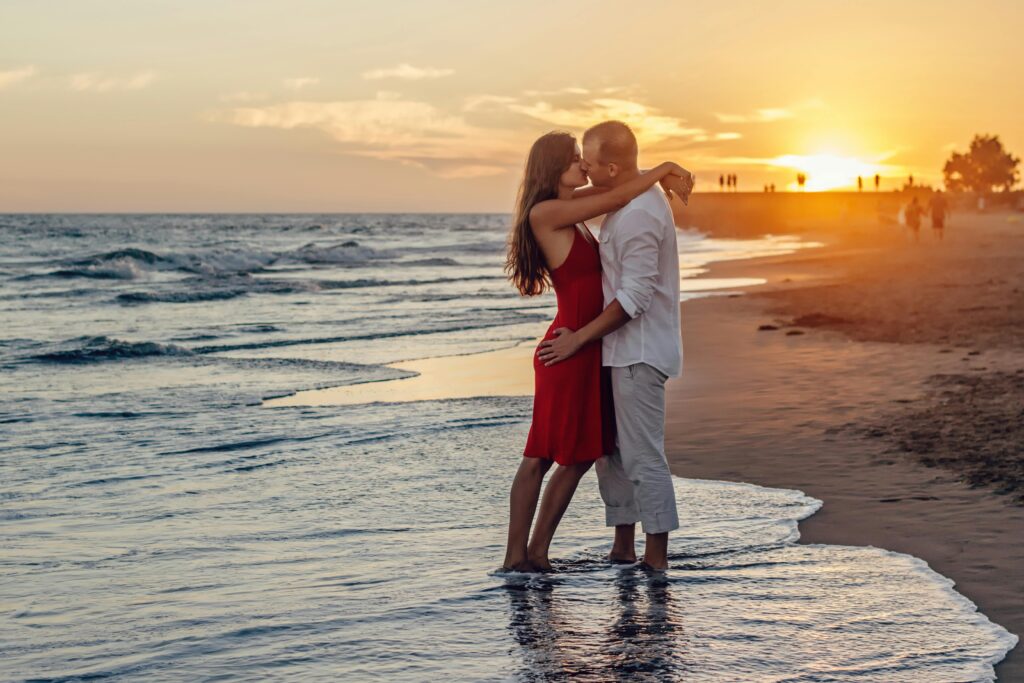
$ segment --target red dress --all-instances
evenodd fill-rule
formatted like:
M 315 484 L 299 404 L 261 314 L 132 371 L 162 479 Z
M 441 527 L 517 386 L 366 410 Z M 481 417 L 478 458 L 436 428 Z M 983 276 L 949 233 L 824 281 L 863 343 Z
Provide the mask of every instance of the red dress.
M 546 367 L 535 353 L 534 359 L 535 391 L 532 422 L 523 457 L 534 457 L 552 460 L 561 465 L 591 462 L 612 451 L 615 441 L 615 425 L 609 368 L 602 368 L 602 343 L 598 340 L 586 345 L 565 361 Z M 573 242 L 565 262 L 550 273 L 557 300 L 557 313 L 543 339 L 555 338 L 554 330 L 562 327 L 578 330 L 599 315 L 604 309 L 598 242 L 585 226 L 574 230 Z

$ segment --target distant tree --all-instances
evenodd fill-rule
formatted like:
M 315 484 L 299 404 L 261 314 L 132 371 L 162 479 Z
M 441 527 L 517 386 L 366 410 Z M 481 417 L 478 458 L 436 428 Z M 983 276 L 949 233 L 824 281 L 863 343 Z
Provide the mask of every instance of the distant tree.
M 797 183 L 801 190 L 804 188 L 807 178 L 806 174 L 802 173 L 797 173 Z
M 984 135 L 976 135 L 972 141 L 968 153 L 962 154 L 954 151 L 943 167 L 944 182 L 947 189 L 954 192 L 971 191 L 981 194 L 989 193 L 995 190 L 1010 191 L 1018 183 L 1020 176 L 1018 169 L 1020 158 L 1015 157 L 1005 150 L 998 136 Z

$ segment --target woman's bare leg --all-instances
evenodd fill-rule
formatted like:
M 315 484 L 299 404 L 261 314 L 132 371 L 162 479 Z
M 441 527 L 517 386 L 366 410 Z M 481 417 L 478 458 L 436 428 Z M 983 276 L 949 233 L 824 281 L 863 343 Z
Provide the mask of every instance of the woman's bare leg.
M 543 477 L 551 465 L 551 461 L 535 458 L 523 457 L 513 482 L 510 494 L 510 512 L 507 547 L 503 568 L 521 571 L 536 571 L 528 560 L 527 547 L 529 531 L 536 509 Z
M 593 463 L 588 462 L 569 466 L 559 465 L 546 486 L 534 529 L 527 551 L 529 562 L 539 569 L 551 569 L 548 557 L 549 547 L 558 525 L 568 507 L 580 480 Z

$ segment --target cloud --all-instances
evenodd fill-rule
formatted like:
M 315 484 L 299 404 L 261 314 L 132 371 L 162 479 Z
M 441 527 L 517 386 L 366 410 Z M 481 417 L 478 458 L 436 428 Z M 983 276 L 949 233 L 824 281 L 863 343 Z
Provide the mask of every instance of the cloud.
M 466 97 L 462 106 L 462 110 L 466 112 L 470 112 L 489 109 L 505 109 L 507 105 L 517 102 L 517 98 L 508 96 L 483 94 Z
M 688 126 L 683 119 L 662 114 L 656 109 L 636 101 L 613 98 L 598 98 L 581 102 L 570 108 L 557 108 L 544 101 L 528 104 L 511 104 L 509 109 L 549 124 L 574 130 L 582 130 L 602 121 L 613 119 L 625 122 L 633 129 L 641 146 L 650 145 L 673 138 L 693 138 L 707 134 L 703 128 Z
M 272 128 L 288 130 L 307 128 L 323 131 L 349 154 L 405 163 L 427 168 L 443 177 L 456 178 L 477 177 L 505 172 L 519 163 L 527 148 L 521 137 L 510 131 L 482 129 L 469 124 L 460 116 L 448 113 L 426 102 L 403 99 L 396 93 L 382 93 L 378 99 L 322 102 L 310 101 L 294 101 L 259 107 L 240 107 L 208 113 L 207 120 L 252 128 Z
M 578 133 L 601 120 L 618 119 L 631 125 L 643 149 L 660 156 L 668 149 L 688 149 L 695 144 L 738 139 L 741 133 L 708 131 L 634 99 L 603 97 L 589 98 L 562 90 L 558 107 L 547 100 L 492 94 L 471 95 L 448 107 L 409 98 L 397 92 L 381 91 L 372 99 L 329 101 L 298 100 L 271 104 L 230 107 L 208 113 L 207 120 L 250 128 L 270 128 L 286 130 L 313 129 L 328 135 L 343 153 L 416 166 L 445 178 L 462 179 L 490 176 L 519 170 L 535 137 L 555 127 Z
M 804 111 L 823 108 L 825 104 L 819 99 L 813 98 L 785 107 L 770 107 L 757 109 L 749 114 L 729 114 L 717 113 L 716 118 L 723 123 L 765 123 L 794 118 Z
M 71 77 L 71 88 L 76 91 L 85 92 L 108 92 L 118 90 L 136 90 L 144 88 L 151 84 L 156 79 L 156 74 L 150 70 L 127 77 L 113 77 L 92 73 L 79 73 Z
M 294 90 L 299 90 L 306 87 L 318 84 L 321 80 L 317 77 L 297 77 L 284 80 L 285 87 Z
M 499 175 L 509 170 L 508 166 L 487 165 L 477 164 L 451 166 L 450 168 L 441 167 L 435 170 L 438 176 L 448 179 L 467 179 Z
M 31 78 L 37 73 L 37 69 L 30 65 L 11 70 L 4 71 L 0 71 L 0 89 L 15 85 Z
M 578 87 L 566 87 L 554 90 L 527 90 L 523 91 L 523 95 L 530 97 L 545 97 L 557 95 L 590 95 L 589 89 Z M 605 89 L 609 91 L 614 89 Z
M 220 100 L 224 102 L 255 102 L 268 100 L 270 96 L 267 92 L 236 91 L 237 92 L 228 93 L 220 96 Z
M 393 78 L 408 80 L 418 80 L 435 79 L 449 76 L 455 73 L 453 69 L 426 67 L 416 67 L 403 62 L 396 67 L 376 69 L 365 72 L 361 76 L 366 80 L 375 80 Z

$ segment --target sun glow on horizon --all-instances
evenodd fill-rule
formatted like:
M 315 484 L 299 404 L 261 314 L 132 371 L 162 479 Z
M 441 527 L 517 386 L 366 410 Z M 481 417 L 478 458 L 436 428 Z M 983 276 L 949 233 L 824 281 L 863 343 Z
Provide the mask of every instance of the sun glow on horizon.
M 856 186 L 858 176 L 864 179 L 865 188 L 872 184 L 874 175 L 878 174 L 888 176 L 894 175 L 899 170 L 889 165 L 830 153 L 819 153 L 811 155 L 783 155 L 775 158 L 769 163 L 774 167 L 791 169 L 805 174 L 807 179 L 803 189 L 810 191 L 823 191 Z M 791 190 L 801 189 L 795 179 L 787 187 Z

